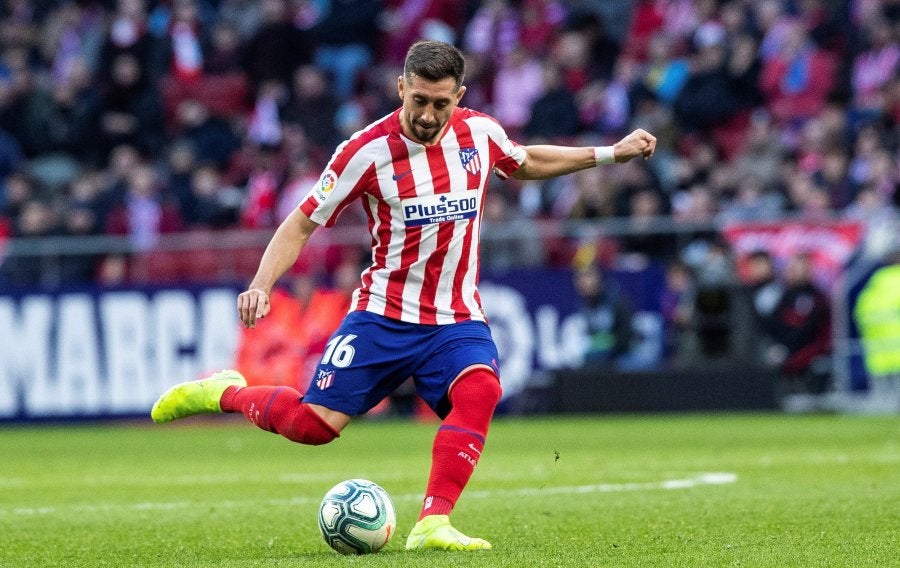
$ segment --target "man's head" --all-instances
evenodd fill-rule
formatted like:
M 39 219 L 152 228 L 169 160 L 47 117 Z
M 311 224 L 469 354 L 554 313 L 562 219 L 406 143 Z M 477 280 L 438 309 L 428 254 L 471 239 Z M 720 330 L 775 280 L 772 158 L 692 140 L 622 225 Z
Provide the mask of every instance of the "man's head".
M 600 296 L 604 285 L 602 272 L 595 264 L 590 264 L 585 266 L 576 267 L 574 271 L 574 281 L 575 287 L 579 295 L 585 299 L 594 299 Z
M 747 257 L 747 276 L 751 284 L 761 284 L 769 281 L 775 278 L 775 267 L 772 257 L 769 252 L 762 250 L 755 250 Z
M 812 253 L 804 251 L 795 254 L 789 261 L 785 271 L 785 279 L 789 287 L 798 287 L 807 285 L 813 282 L 813 272 Z
M 464 59 L 459 50 L 449 44 L 432 41 L 419 41 L 410 48 L 406 57 L 403 73 L 398 79 L 398 90 L 403 103 L 401 114 L 401 123 L 405 134 L 417 142 L 428 144 L 435 142 L 444 130 L 455 108 L 461 99 L 466 89 L 462 85 L 465 69 Z

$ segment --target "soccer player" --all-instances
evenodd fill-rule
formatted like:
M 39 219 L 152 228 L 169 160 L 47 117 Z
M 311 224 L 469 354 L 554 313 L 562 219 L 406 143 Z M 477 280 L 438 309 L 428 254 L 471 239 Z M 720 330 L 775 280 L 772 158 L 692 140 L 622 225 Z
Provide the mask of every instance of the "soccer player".
M 458 106 L 465 92 L 463 55 L 450 44 L 421 40 L 409 49 L 397 87 L 402 107 L 358 132 L 338 147 L 318 182 L 275 233 L 247 290 L 236 298 L 242 325 L 252 328 L 269 313 L 271 288 L 295 261 L 316 227 L 332 225 L 345 206 L 360 199 L 369 218 L 372 263 L 363 273 L 347 316 L 330 340 L 306 394 L 287 387 L 248 386 L 238 371 L 224 370 L 204 379 L 174 386 L 160 397 L 150 414 L 159 423 L 207 412 L 242 413 L 260 428 L 303 444 L 320 445 L 336 439 L 352 417 L 364 414 L 411 376 L 419 394 L 443 420 L 433 442 L 431 468 L 421 515 L 407 538 L 406 549 L 478 550 L 492 548 L 488 541 L 463 535 L 449 523 L 449 516 L 481 456 L 492 415 L 501 395 L 497 354 L 477 292 L 480 225 L 489 173 L 525 180 L 551 178 L 599 165 L 651 157 L 657 140 L 640 128 L 608 147 L 521 146 L 510 140 L 501 125 L 487 115 Z

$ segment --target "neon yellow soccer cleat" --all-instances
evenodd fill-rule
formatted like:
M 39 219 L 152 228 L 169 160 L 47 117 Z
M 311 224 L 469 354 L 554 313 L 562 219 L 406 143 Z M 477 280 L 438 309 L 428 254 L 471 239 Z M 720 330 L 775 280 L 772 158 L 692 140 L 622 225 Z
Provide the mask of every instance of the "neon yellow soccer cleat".
M 447 515 L 430 515 L 417 522 L 407 539 L 406 550 L 446 550 L 453 551 L 488 550 L 492 548 L 491 543 L 479 538 L 471 538 L 463 534 L 452 526 Z
M 165 423 L 192 415 L 207 413 L 221 413 L 220 398 L 228 386 L 246 387 L 247 383 L 244 377 L 238 372 L 234 370 L 222 370 L 204 379 L 177 384 L 169 389 L 156 401 L 151 410 L 151 417 L 155 423 Z

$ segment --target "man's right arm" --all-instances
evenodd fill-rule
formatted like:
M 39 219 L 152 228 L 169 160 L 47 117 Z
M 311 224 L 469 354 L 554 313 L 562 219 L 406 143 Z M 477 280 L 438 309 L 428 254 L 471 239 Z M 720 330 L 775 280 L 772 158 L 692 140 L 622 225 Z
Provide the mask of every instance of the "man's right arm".
M 299 208 L 295 208 L 276 230 L 263 255 L 257 272 L 246 291 L 240 294 L 237 299 L 237 307 L 240 319 L 244 326 L 250 328 L 255 327 L 256 320 L 265 317 L 270 310 L 269 295 L 276 282 L 296 261 L 303 248 L 318 225 L 307 217 Z

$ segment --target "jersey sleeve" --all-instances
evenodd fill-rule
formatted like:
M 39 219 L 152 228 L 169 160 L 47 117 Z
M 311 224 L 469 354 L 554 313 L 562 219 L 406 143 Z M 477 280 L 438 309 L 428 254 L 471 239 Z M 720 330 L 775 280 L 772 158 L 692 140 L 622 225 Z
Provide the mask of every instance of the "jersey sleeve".
M 506 132 L 501 129 L 503 137 L 499 145 L 501 156 L 496 162 L 493 170 L 495 174 L 502 179 L 506 179 L 522 166 L 525 160 L 526 153 L 523 147 L 506 136 Z
M 317 181 L 300 203 L 300 209 L 314 222 L 320 225 L 331 226 L 335 223 L 341 211 L 361 195 L 368 175 L 374 170 L 371 161 L 366 159 L 366 153 L 356 145 L 346 143 L 339 147 Z
M 497 120 L 487 115 L 472 112 L 477 117 L 486 130 L 490 142 L 491 158 L 493 165 L 493 172 L 502 179 L 506 179 L 516 171 L 525 161 L 526 153 L 523 147 L 509 138 L 505 130 Z

